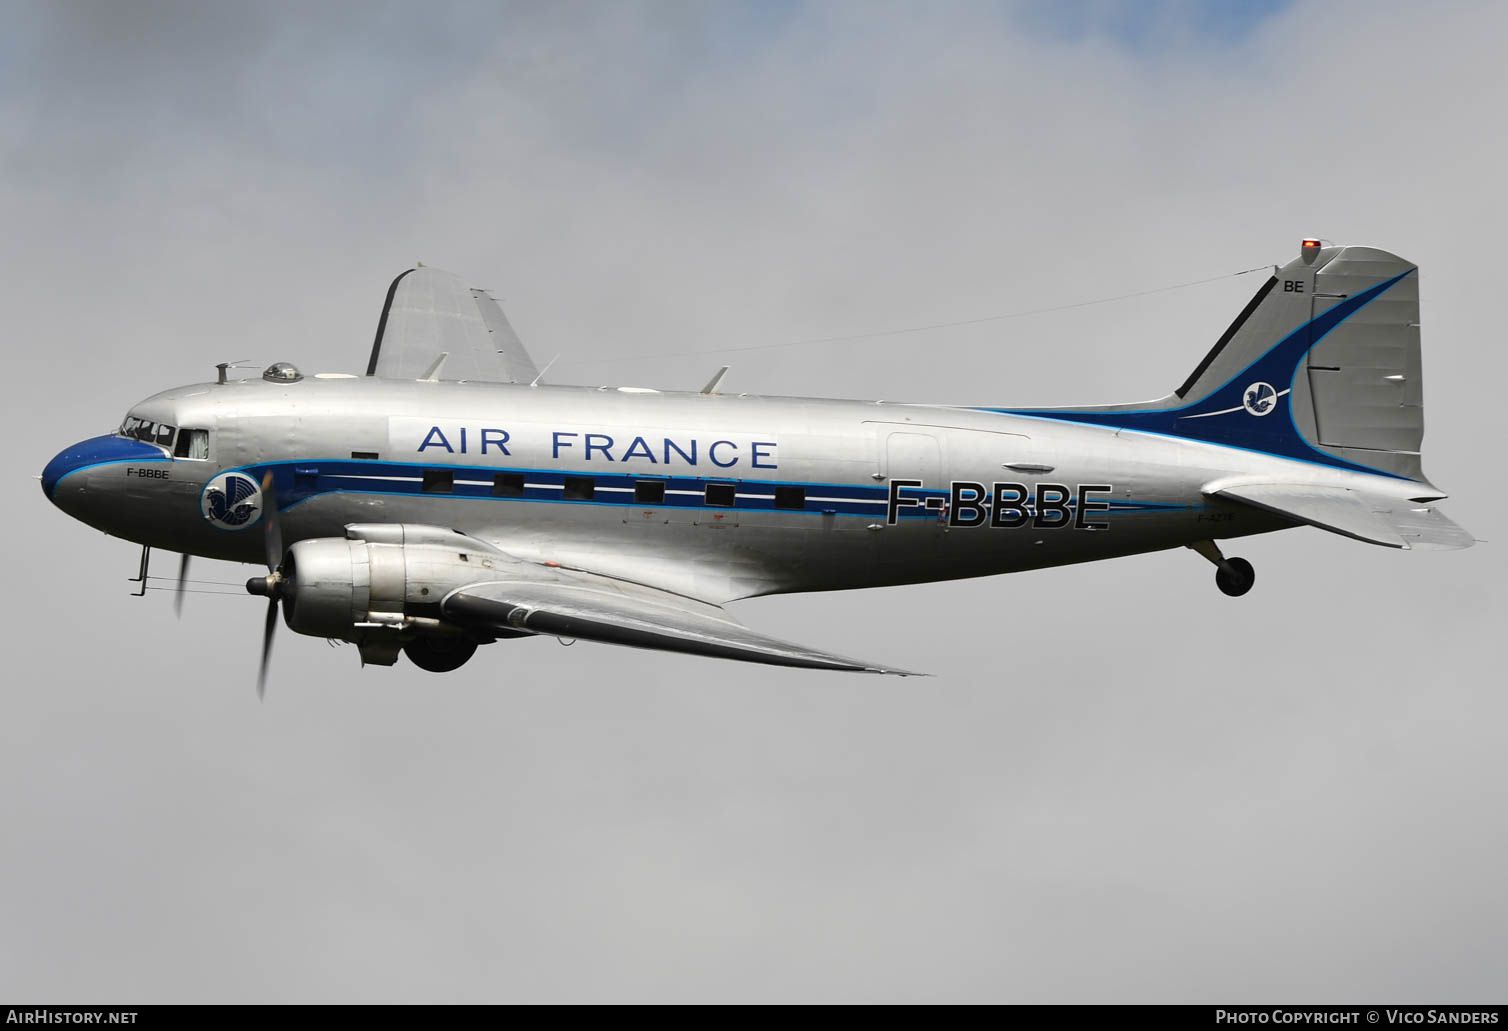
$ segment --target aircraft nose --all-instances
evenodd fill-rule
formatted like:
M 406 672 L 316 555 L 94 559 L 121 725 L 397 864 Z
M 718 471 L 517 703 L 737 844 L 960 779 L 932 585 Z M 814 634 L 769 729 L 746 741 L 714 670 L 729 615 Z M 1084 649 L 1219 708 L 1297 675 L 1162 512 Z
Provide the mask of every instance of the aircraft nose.
M 163 452 L 153 446 L 134 440 L 117 436 L 108 435 L 91 438 L 77 443 L 58 453 L 44 468 L 41 478 L 42 489 L 48 498 L 56 504 L 60 503 L 57 491 L 60 482 L 71 474 L 93 466 L 122 461 L 162 460 Z

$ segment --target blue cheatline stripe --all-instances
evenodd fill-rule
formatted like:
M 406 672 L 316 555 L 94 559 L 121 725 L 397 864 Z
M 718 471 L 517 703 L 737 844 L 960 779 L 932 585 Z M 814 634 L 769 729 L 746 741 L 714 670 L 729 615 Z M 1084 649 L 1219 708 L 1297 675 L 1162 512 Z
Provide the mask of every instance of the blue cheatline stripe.
M 353 494 L 482 500 L 624 508 L 685 509 L 718 512 L 774 511 L 792 514 L 884 517 L 888 509 L 889 487 L 854 484 L 813 483 L 623 474 L 596 474 L 516 468 L 504 469 L 364 461 L 302 459 L 213 470 L 205 482 L 224 472 L 241 472 L 260 482 L 265 473 L 272 472 L 280 508 L 286 510 L 325 494 Z M 1095 511 L 1100 515 L 1199 510 L 1207 506 L 1100 497 L 1091 500 L 1111 507 Z M 591 501 L 563 498 L 566 478 L 592 478 L 595 495 Z M 664 501 L 640 503 L 633 498 L 636 481 L 664 482 L 666 488 Z M 705 505 L 707 484 L 732 484 L 735 488 L 735 506 Z M 805 490 L 804 508 L 776 508 L 775 487 L 801 487 Z M 454 478 L 451 492 L 424 492 L 423 476 L 426 471 L 450 471 Z M 495 495 L 493 474 L 521 475 L 525 483 L 522 495 Z M 156 458 L 140 454 L 131 458 L 102 461 L 71 468 L 63 476 L 86 468 L 169 460 L 156 451 Z M 949 489 L 907 487 L 904 496 L 925 502 L 929 498 L 950 499 Z M 937 519 L 944 509 L 909 506 L 897 512 L 900 519 Z M 1036 495 L 1017 503 L 1031 515 L 1036 515 Z M 1077 511 L 1077 497 L 1072 492 L 1064 503 L 1068 511 Z M 992 504 L 993 492 L 988 492 L 974 504 Z
M 271 471 L 280 507 L 285 510 L 325 494 L 357 494 L 656 509 L 686 509 L 719 512 L 769 511 L 795 514 L 885 517 L 890 492 L 887 486 L 631 474 L 386 462 L 305 459 L 287 462 L 264 463 L 232 469 L 259 479 Z M 1202 506 L 1100 497 L 1091 500 L 1111 507 L 1104 514 L 1191 510 Z M 706 505 L 707 485 L 729 484 L 735 488 L 735 506 Z M 776 507 L 775 492 L 777 487 L 801 487 L 805 493 L 803 508 Z M 636 481 L 664 483 L 664 500 L 640 503 L 633 498 Z M 589 500 L 563 497 L 567 479 L 591 479 L 595 495 Z M 429 492 L 422 489 L 425 472 L 448 472 L 453 476 L 449 491 Z M 522 493 L 496 494 L 494 477 L 504 475 L 522 478 Z M 950 491 L 936 488 L 906 488 L 905 496 L 924 501 L 929 498 L 949 499 Z M 904 519 L 937 518 L 938 510 L 907 507 L 898 514 Z M 1065 504 L 1070 511 L 1077 510 L 1077 497 L 1071 493 Z M 1033 494 L 1020 504 L 1034 512 L 1036 498 Z M 981 503 L 994 501 L 989 492 Z
M 1213 391 L 1181 407 L 1157 410 L 1105 412 L 1092 410 L 979 408 L 994 413 L 1113 428 L 1209 443 L 1238 450 L 1278 456 L 1336 468 L 1407 480 L 1406 476 L 1345 460 L 1314 447 L 1300 434 L 1292 413 L 1290 391 L 1305 355 L 1327 335 L 1417 269 L 1411 268 L 1339 303 L 1292 332 Z M 1243 390 L 1256 381 L 1270 383 L 1283 393 L 1274 401 L 1278 409 L 1258 418 L 1243 410 Z
M 44 468 L 41 479 L 44 492 L 51 500 L 58 485 L 69 475 L 92 468 L 129 462 L 135 464 L 168 461 L 166 454 L 155 445 L 116 435 L 105 435 L 78 442 L 58 453 Z
M 77 473 L 100 467 L 125 464 L 135 465 L 170 461 L 167 457 L 159 455 L 155 457 L 143 457 L 127 459 L 112 459 L 82 464 L 69 469 L 53 483 L 53 489 L 68 476 Z

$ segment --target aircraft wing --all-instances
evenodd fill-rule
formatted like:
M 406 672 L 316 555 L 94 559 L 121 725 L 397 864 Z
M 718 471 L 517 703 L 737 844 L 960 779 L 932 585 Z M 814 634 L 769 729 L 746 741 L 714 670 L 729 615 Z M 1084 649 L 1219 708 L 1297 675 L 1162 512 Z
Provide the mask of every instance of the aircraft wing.
M 429 379 L 527 383 L 537 378 L 538 371 L 494 298 L 485 291 L 470 287 L 456 275 L 421 266 L 403 273 L 392 282 L 381 314 L 366 375 L 403 380 Z
M 1432 506 L 1335 486 L 1268 484 L 1256 484 L 1222 488 L 1213 492 L 1213 496 L 1227 498 L 1332 532 L 1367 542 L 1402 549 L 1450 550 L 1470 547 L 1475 542 L 1471 535 Z
M 914 676 L 903 670 L 826 653 L 758 634 L 736 621 L 720 607 L 668 592 L 576 570 L 541 568 L 537 574 L 532 570 L 510 570 L 511 579 L 478 582 L 453 591 L 442 600 L 441 609 L 446 619 L 465 626 L 537 634 L 784 666 Z

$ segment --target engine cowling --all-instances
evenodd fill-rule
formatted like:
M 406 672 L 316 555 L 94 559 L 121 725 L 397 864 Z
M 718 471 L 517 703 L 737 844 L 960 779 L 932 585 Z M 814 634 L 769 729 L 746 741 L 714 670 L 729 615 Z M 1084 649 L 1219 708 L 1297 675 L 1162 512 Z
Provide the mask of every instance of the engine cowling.
M 318 538 L 299 541 L 289 547 L 281 567 L 286 584 L 282 591 L 284 621 L 296 633 L 364 643 L 377 631 L 391 640 L 393 655 L 401 643 L 417 634 L 461 634 L 462 629 L 441 619 L 439 602 L 449 591 L 487 577 L 501 557 L 488 546 L 455 530 L 409 524 L 353 524 L 347 528 L 347 538 Z

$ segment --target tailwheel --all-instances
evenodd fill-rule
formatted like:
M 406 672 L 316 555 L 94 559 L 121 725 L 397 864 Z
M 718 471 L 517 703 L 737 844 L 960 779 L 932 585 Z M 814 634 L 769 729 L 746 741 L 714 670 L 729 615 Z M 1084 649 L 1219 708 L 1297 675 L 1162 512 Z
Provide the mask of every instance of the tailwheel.
M 1255 582 L 1255 572 L 1250 562 L 1241 558 L 1226 558 L 1212 539 L 1189 543 L 1187 547 L 1204 557 L 1217 567 L 1216 580 L 1217 586 L 1226 596 L 1239 597 L 1249 592 Z
M 438 673 L 450 672 L 461 667 L 472 657 L 478 646 L 476 642 L 460 635 L 428 635 L 414 638 L 403 645 L 404 652 L 410 661 L 423 670 Z
M 1233 557 L 1224 560 L 1217 569 L 1216 576 L 1217 587 L 1227 596 L 1238 597 L 1250 592 L 1255 580 L 1255 573 L 1252 564 L 1243 558 Z

